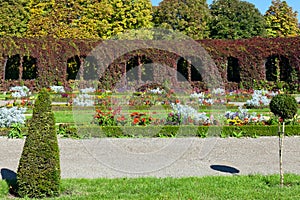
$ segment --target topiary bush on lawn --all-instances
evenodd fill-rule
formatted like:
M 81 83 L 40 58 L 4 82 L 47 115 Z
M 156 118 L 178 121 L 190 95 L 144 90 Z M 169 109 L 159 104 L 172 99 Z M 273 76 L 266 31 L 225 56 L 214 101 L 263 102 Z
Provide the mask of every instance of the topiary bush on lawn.
M 279 94 L 275 96 L 274 96 L 271 101 L 269 106 L 272 113 L 275 113 L 273 114 L 280 117 L 284 120 L 293 118 L 296 115 L 298 107 L 297 102 L 295 98 L 289 95 L 283 94 Z
M 281 120 L 279 120 L 278 128 L 279 142 L 279 156 L 280 176 L 280 184 L 283 188 L 284 183 L 283 162 L 283 154 L 282 156 L 283 148 L 283 140 L 285 132 L 285 120 L 293 118 L 296 115 L 298 107 L 297 102 L 295 98 L 289 95 L 284 94 L 280 94 L 273 97 L 270 103 L 270 109 L 274 114 L 274 115 L 278 116 L 282 119 Z M 282 129 L 281 131 L 280 125 L 280 121 L 282 120 L 283 124 Z
M 39 198 L 46 197 L 56 196 L 59 194 L 60 182 L 60 171 L 59 150 L 57 137 L 55 127 L 54 113 L 52 112 L 50 94 L 44 89 L 42 89 L 38 96 L 34 106 L 32 119 L 28 123 L 28 134 L 24 145 L 22 154 L 19 163 L 17 174 L 17 194 L 21 197 Z

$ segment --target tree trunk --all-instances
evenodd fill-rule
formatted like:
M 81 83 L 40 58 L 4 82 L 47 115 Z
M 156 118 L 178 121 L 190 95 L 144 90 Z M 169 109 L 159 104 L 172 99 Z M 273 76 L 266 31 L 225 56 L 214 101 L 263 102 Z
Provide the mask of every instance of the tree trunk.
M 283 142 L 284 136 L 285 122 L 283 121 L 282 133 L 280 130 L 280 122 L 279 125 L 279 133 L 278 131 L 279 137 L 279 154 L 280 170 L 280 186 L 283 187 L 284 181 L 283 163 Z

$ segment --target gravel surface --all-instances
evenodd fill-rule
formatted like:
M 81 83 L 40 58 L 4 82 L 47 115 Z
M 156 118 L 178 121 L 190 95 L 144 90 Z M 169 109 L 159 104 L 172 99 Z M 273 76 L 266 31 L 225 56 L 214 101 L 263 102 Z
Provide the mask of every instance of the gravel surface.
M 261 137 L 259 138 L 228 138 L 224 139 L 220 138 L 154 138 L 132 139 L 126 138 L 118 139 L 114 138 L 96 139 L 77 140 L 69 139 L 59 139 L 62 178 L 94 178 L 105 177 L 109 178 L 124 177 L 139 177 L 143 176 L 160 177 L 183 177 L 213 175 L 264 174 L 274 174 L 279 172 L 278 155 L 278 137 Z M 8 169 L 16 172 L 18 164 L 24 143 L 24 139 L 8 139 L 5 137 L 0 137 L 0 169 Z M 286 137 L 284 140 L 284 169 L 285 173 L 293 173 L 300 174 L 300 137 Z

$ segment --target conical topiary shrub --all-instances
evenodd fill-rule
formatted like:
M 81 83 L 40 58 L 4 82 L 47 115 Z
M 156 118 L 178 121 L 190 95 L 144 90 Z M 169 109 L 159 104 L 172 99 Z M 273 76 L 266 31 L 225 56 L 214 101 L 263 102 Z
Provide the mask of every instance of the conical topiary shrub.
M 60 171 L 59 150 L 55 126 L 54 114 L 52 113 L 51 102 L 49 93 L 44 88 L 38 96 L 34 106 L 32 119 L 28 123 L 28 134 L 24 145 L 22 154 L 19 163 L 17 174 L 17 192 L 19 196 L 24 197 L 36 198 L 56 196 L 59 194 L 60 182 Z

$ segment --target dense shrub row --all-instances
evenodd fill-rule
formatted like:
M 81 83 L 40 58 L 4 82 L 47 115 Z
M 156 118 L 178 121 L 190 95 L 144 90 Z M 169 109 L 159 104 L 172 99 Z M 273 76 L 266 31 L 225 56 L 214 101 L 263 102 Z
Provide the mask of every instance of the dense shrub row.
M 240 40 L 204 40 L 198 41 L 210 55 L 216 64 L 223 80 L 230 87 L 239 87 L 238 83 L 227 82 L 228 57 L 237 59 L 239 67 L 240 78 L 240 82 L 243 82 L 243 87 L 250 88 L 261 81 L 266 79 L 266 74 L 265 63 L 268 58 L 274 56 L 284 57 L 295 72 L 293 80 L 297 85 L 300 79 L 299 68 L 300 70 L 299 61 L 300 53 L 298 50 L 300 46 L 300 37 L 295 37 L 291 38 L 277 38 L 273 39 L 261 38 L 256 38 Z M 65 86 L 69 86 L 67 70 L 67 60 L 76 56 L 82 61 L 92 50 L 96 46 L 101 44 L 101 41 L 91 40 L 75 40 L 46 38 L 40 39 L 1 38 L 0 43 L 0 64 L 5 67 L 8 57 L 15 55 L 30 56 L 36 59 L 37 71 L 37 78 L 34 80 L 21 80 L 20 75 L 18 80 L 5 80 L 5 68 L 0 68 L 0 84 L 3 89 L 7 89 L 11 86 L 24 84 L 32 88 L 61 84 Z M 120 77 L 126 70 L 124 67 L 124 61 L 128 61 L 136 55 L 143 55 L 148 58 L 154 63 L 160 63 L 172 67 L 176 67 L 177 63 L 181 57 L 190 56 L 188 55 L 178 55 L 174 53 L 167 52 L 167 50 L 149 49 L 142 49 L 146 45 L 152 45 L 151 41 L 132 41 L 135 47 L 140 50 L 116 57 L 113 53 L 107 52 L 104 63 L 109 60 L 113 61 L 107 71 L 98 71 L 103 75 L 101 81 L 101 86 L 106 87 L 111 87 Z M 110 47 L 112 50 L 120 48 L 120 44 L 116 43 L 112 43 Z M 180 48 L 187 48 L 180 44 L 176 44 L 179 52 L 181 52 Z M 156 71 L 155 76 L 165 73 Z M 195 82 L 194 86 L 198 86 L 202 87 L 204 86 Z M 78 72 L 82 73 L 82 70 Z
M 257 125 L 237 126 L 225 126 L 221 127 L 205 126 L 197 126 L 199 127 L 191 126 L 152 126 L 144 127 L 140 126 L 130 127 L 125 127 L 112 126 L 108 127 L 90 126 L 84 126 L 77 128 L 71 125 L 62 125 L 57 129 L 57 133 L 59 133 L 64 137 L 76 138 L 97 137 L 162 137 L 208 137 L 212 136 L 231 137 L 236 137 L 236 134 L 241 134 L 245 137 L 266 136 L 277 136 L 278 129 L 278 125 L 261 126 Z M 300 136 L 300 125 L 286 125 L 286 132 L 288 136 Z M 4 136 L 7 135 L 9 129 L 3 127 L 0 131 L 0 136 Z M 26 133 L 26 128 L 22 128 L 23 132 Z M 209 128 L 211 128 L 210 133 L 207 132 Z

